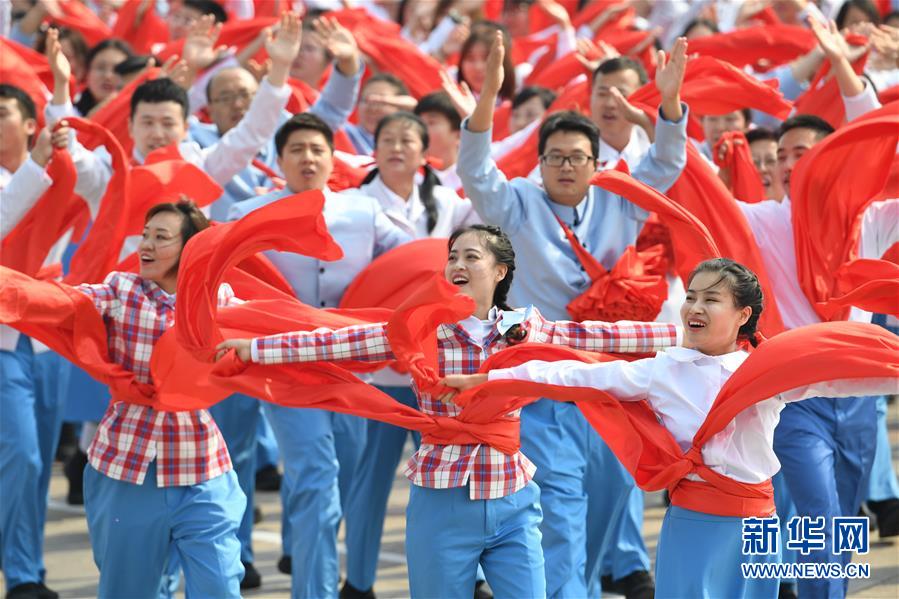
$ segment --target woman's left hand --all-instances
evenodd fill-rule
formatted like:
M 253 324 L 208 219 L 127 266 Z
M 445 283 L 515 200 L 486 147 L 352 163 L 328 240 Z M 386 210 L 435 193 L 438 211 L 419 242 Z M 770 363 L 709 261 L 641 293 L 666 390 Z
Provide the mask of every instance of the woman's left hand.
M 230 349 L 235 349 L 237 355 L 240 360 L 244 362 L 251 362 L 251 351 L 252 339 L 228 339 L 219 344 L 216 348 L 216 361 L 220 361 Z

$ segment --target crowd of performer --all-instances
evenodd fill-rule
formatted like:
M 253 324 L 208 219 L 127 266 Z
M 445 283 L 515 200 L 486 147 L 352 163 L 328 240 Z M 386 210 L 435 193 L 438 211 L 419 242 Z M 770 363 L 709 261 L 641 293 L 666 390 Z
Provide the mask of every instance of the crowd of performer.
M 73 438 L 65 466 L 69 503 L 84 505 L 101 598 L 171 597 L 183 585 L 187 597 L 238 597 L 242 590 L 265 588 L 252 548 L 256 488 L 280 490 L 282 555 L 277 564 L 296 598 L 375 597 L 381 539 L 395 475 L 412 444 L 404 546 L 411 597 L 586 598 L 613 592 L 629 598 L 844 598 L 852 552 L 841 549 L 831 522 L 866 514 L 882 539 L 899 536 L 899 488 L 888 437 L 887 406 L 899 392 L 899 5 L 895 0 L 0 0 L 0 560 L 8 598 L 52 599 L 43 554 L 49 483 L 61 436 Z M 644 493 L 664 490 L 668 505 L 653 560 L 643 535 Z M 747 522 L 779 517 L 778 542 L 769 551 L 746 551 Z M 821 577 L 746 576 L 746 564 L 820 564 Z M 793 552 L 792 517 L 823 519 L 819 548 Z M 337 556 L 341 525 L 347 556 Z

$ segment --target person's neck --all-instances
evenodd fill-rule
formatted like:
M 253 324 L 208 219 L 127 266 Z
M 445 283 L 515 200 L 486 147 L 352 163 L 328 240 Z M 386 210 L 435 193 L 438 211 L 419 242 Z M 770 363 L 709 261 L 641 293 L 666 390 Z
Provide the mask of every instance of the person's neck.
M 483 321 L 488 319 L 490 311 L 493 307 L 490 305 L 484 305 L 478 304 L 474 313 L 473 316 L 478 319 Z
M 586 195 L 586 191 L 584 195 L 576 198 L 572 197 L 573 198 L 561 197 L 563 198 L 552 197 L 550 198 L 554 203 L 562 205 L 573 208 L 576 208 L 584 199 Z
M 710 356 L 717 356 L 724 355 L 735 352 L 739 349 L 737 342 L 735 341 L 727 345 L 709 348 L 707 347 L 691 347 L 695 350 Z
M 601 140 L 618 152 L 620 153 L 626 148 L 630 141 L 633 125 L 632 125 L 615 132 L 601 132 Z
M 445 170 L 450 168 L 457 162 L 458 156 L 458 148 L 454 149 L 448 150 L 438 155 L 433 153 L 432 156 L 441 162 L 441 170 Z
M 175 294 L 177 290 L 177 276 L 173 277 L 167 277 L 161 280 L 153 281 L 164 291 L 170 295 Z
M 28 152 L 25 148 L 22 152 L 0 152 L 0 166 L 8 171 L 8 172 L 13 173 L 28 159 Z
M 414 188 L 414 174 L 412 179 L 404 177 L 385 177 L 381 174 L 382 181 L 388 189 L 400 197 L 407 202 L 411 199 Z

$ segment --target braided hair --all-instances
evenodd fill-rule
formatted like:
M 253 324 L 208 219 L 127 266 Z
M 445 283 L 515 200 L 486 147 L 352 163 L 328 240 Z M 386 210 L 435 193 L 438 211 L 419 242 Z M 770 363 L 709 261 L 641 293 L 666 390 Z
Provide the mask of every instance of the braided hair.
M 688 285 L 697 274 L 704 272 L 710 272 L 719 274 L 720 278 L 713 286 L 724 279 L 732 293 L 736 307 L 741 309 L 748 306 L 752 311 L 747 321 L 739 328 L 738 339 L 745 339 L 754 347 L 758 347 L 760 335 L 757 330 L 758 322 L 764 306 L 764 301 L 762 289 L 757 275 L 745 266 L 728 258 L 718 258 L 704 261 L 695 267 L 688 280 Z
M 503 311 L 512 311 L 507 298 L 514 277 L 515 263 L 515 253 L 509 238 L 499 226 L 479 224 L 474 224 L 454 230 L 448 241 L 448 249 L 451 250 L 456 240 L 466 233 L 474 233 L 479 236 L 483 246 L 491 253 L 497 263 L 505 265 L 507 269 L 505 276 L 497 285 L 494 291 L 492 302 L 494 306 Z M 520 325 L 515 324 L 503 335 L 511 344 L 523 341 L 527 336 L 527 330 Z
M 435 227 L 439 216 L 435 197 L 433 192 L 435 187 L 440 184 L 440 180 L 429 165 L 425 164 L 423 168 L 424 172 L 423 182 L 418 187 L 420 200 L 424 206 L 427 218 L 427 230 L 430 234 Z M 376 146 L 381 133 L 386 126 L 394 122 L 403 121 L 412 125 L 417 129 L 422 143 L 422 152 L 426 151 L 429 145 L 429 137 L 426 123 L 417 115 L 407 111 L 399 111 L 383 117 L 377 125 L 374 136 Z M 372 182 L 379 173 L 377 166 L 369 172 L 360 184 L 364 185 Z

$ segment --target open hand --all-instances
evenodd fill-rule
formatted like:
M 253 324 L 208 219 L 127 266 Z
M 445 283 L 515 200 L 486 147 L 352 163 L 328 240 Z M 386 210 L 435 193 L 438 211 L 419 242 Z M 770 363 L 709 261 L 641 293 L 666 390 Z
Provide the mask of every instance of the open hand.
M 206 68 L 215 62 L 220 52 L 225 51 L 224 47 L 218 47 L 214 46 L 222 29 L 222 23 L 216 23 L 212 15 L 202 15 L 191 27 L 186 37 L 182 52 L 182 57 L 190 70 L 196 73 Z
M 301 22 L 299 16 L 293 12 L 283 12 L 276 33 L 270 34 L 265 43 L 266 50 L 274 65 L 279 64 L 289 66 L 296 57 L 299 51 L 302 35 Z
M 443 89 L 447 94 L 462 119 L 466 118 L 474 112 L 477 102 L 467 83 L 463 82 L 459 84 L 452 80 L 446 72 L 441 70 L 440 74 Z
M 71 66 L 66 56 L 62 51 L 59 39 L 59 31 L 55 28 L 50 28 L 47 33 L 45 54 L 52 73 L 54 78 L 54 82 L 63 83 L 67 85 L 71 74 Z

